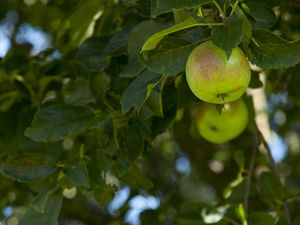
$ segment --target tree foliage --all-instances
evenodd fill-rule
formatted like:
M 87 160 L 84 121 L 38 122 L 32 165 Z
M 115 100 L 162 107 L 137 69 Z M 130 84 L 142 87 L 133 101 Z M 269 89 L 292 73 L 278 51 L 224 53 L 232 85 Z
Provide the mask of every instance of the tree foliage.
M 0 0 L 0 31 L 9 41 L 11 46 L 7 54 L 0 59 L 0 172 L 0 218 L 6 221 L 14 217 L 18 219 L 20 225 L 34 225 L 74 224 L 79 221 L 87 225 L 99 224 L 116 225 L 125 223 L 131 200 L 138 195 L 155 195 L 160 201 L 158 208 L 143 211 L 139 219 L 142 225 L 159 224 L 190 225 L 194 224 L 295 225 L 300 224 L 300 157 L 299 147 L 300 119 L 300 26 L 300 0 L 263 0 L 259 1 L 231 0 L 81 0 L 20 1 Z M 185 64 L 190 52 L 199 44 L 210 39 L 230 56 L 232 48 L 239 46 L 250 61 L 253 70 L 249 88 L 253 91 L 263 89 L 268 105 L 267 117 L 274 141 L 267 140 L 254 118 L 259 114 L 253 101 L 255 94 L 244 94 L 250 117 L 247 129 L 237 138 L 227 143 L 218 145 L 205 141 L 196 130 L 193 115 L 200 101 L 191 92 L 185 79 Z M 26 24 L 44 31 L 51 41 L 47 49 L 39 52 L 33 51 L 37 40 L 30 41 L 22 39 L 22 29 Z M 116 213 L 112 213 L 106 208 L 121 187 L 130 187 L 130 196 Z M 270 151 L 287 147 L 287 154 L 282 162 L 274 161 Z M 13 214 L 8 218 L 4 211 L 9 207 L 13 207 Z

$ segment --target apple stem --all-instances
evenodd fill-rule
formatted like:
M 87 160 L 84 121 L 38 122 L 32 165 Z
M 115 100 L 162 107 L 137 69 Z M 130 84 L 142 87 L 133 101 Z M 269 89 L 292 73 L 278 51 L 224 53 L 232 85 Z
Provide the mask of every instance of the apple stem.
M 216 0 L 211 1 L 213 2 L 213 3 L 217 8 L 220 14 L 223 19 L 226 19 L 226 16 L 224 12 L 220 6 L 216 1 Z
M 217 97 L 222 99 L 224 101 L 225 100 L 226 94 L 218 94 Z

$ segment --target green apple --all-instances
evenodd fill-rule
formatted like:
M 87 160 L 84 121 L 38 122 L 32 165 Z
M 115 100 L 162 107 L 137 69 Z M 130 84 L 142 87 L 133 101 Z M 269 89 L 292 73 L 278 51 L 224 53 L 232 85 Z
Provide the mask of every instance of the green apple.
M 231 140 L 241 134 L 246 127 L 248 122 L 248 111 L 246 105 L 242 99 L 238 99 L 238 100 L 225 104 L 220 113 L 214 104 L 204 102 L 200 104 L 196 111 L 194 118 L 197 129 L 202 137 L 209 141 L 213 143 L 223 143 Z
M 237 47 L 232 49 L 232 52 L 228 60 L 225 53 L 225 52 L 211 41 L 207 41 L 197 46 L 189 55 L 186 65 L 186 76 L 188 84 L 194 94 L 200 99 L 206 102 L 218 104 L 222 104 L 233 101 L 241 97 L 249 85 L 251 73 L 248 61 L 241 49 Z

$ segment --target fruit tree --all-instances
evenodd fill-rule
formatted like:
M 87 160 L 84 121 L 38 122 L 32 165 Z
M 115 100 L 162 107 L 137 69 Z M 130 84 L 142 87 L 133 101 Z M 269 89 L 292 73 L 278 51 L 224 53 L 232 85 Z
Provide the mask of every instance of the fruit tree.
M 0 0 L 0 225 L 153 225 L 300 225 L 300 0 L 17 0 Z

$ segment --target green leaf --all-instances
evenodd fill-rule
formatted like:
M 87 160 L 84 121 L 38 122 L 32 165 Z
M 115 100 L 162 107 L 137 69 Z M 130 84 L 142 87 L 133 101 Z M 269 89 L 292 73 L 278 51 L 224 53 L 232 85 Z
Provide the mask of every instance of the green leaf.
M 196 18 L 192 17 L 189 17 L 184 21 L 180 23 L 174 25 L 168 28 L 162 30 L 150 36 L 144 44 L 141 51 L 146 51 L 151 50 L 157 47 L 158 43 L 166 36 L 172 33 L 189 28 L 197 26 L 219 25 L 223 25 L 220 23 L 215 23 L 199 22 Z
M 108 39 L 107 37 L 92 37 L 90 38 L 85 40 L 80 46 L 74 58 L 75 62 L 77 60 L 81 62 L 87 69 L 92 70 L 101 70 L 105 64 L 105 60 L 103 56 L 103 51 L 107 43 Z
M 132 187 L 145 189 L 148 190 L 152 188 L 153 187 L 153 183 L 146 177 L 140 172 L 139 168 L 133 166 L 133 167 L 128 168 L 130 169 L 119 178 L 128 184 Z
M 241 19 L 237 16 L 233 15 L 228 18 L 228 20 L 223 27 L 213 27 L 212 30 L 212 39 L 215 44 L 226 52 L 227 58 L 229 58 L 231 54 L 232 48 L 236 48 L 241 41 L 243 36 L 243 23 Z
M 151 16 L 154 17 L 155 17 L 161 14 L 172 11 L 174 9 L 188 9 L 203 5 L 204 4 L 206 4 L 212 2 L 212 0 L 183 0 L 185 1 L 179 0 L 152 0 L 151 3 Z
M 149 96 L 152 90 L 156 85 L 160 79 L 162 75 L 155 73 L 154 73 L 148 70 L 145 70 L 144 72 L 132 81 L 124 92 L 121 98 L 121 111 L 124 113 L 128 112 L 130 109 L 132 107 L 138 110 L 139 110 Z
M 283 39 L 269 31 L 261 29 L 253 30 L 253 36 L 254 40 L 251 43 L 250 48 L 246 52 L 248 57 L 252 63 L 264 69 L 274 69 L 285 68 L 293 66 L 300 62 L 300 41 L 289 42 Z
M 249 1 L 244 4 L 246 4 L 248 8 L 247 10 L 252 18 L 250 21 L 254 29 L 263 28 L 269 28 L 276 23 L 276 16 L 271 8 L 270 8 L 265 4 L 260 2 L 250 1 Z
M 31 205 L 32 208 L 39 212 L 44 213 L 46 208 L 49 195 L 49 191 L 47 190 L 43 192 L 42 192 L 35 197 L 32 202 Z
M 62 201 L 63 199 L 61 195 L 57 195 L 49 197 L 47 204 L 45 208 L 45 212 L 43 213 L 36 211 L 34 208 L 30 207 L 27 209 L 24 215 L 21 219 L 18 225 L 56 225 L 60 210 L 62 205 Z
M 265 172 L 261 174 L 258 180 L 259 189 L 262 196 L 268 203 L 272 204 L 280 202 L 284 195 L 284 190 L 278 177 L 276 177 L 273 173 L 269 172 Z
M 77 134 L 85 130 L 90 127 L 93 122 L 94 118 L 94 113 L 88 108 L 80 106 L 62 105 L 52 105 L 38 110 L 33 119 L 31 126 L 25 130 L 25 136 L 29 137 L 35 141 L 45 142 L 49 142 L 58 141 L 64 139 L 64 137 Z
M 68 44 L 69 46 L 76 47 L 85 39 L 91 36 L 95 25 L 96 20 L 102 13 L 103 9 L 101 5 L 101 4 L 94 2 L 89 2 L 87 1 L 83 4 L 67 19 L 65 21 L 61 27 L 59 33 L 57 37 L 57 41 L 62 41 L 66 31 L 67 29 L 68 31 L 70 36 L 70 40 Z
M 117 54 L 125 52 L 127 49 L 127 47 L 130 35 L 131 29 L 130 27 L 125 27 L 127 28 L 124 28 L 117 33 L 110 39 L 103 52 L 105 55 L 110 54 Z
M 1 170 L 2 174 L 18 181 L 27 182 L 41 180 L 47 177 L 56 171 L 57 168 L 54 160 L 46 155 L 34 153 L 22 153 L 24 154 L 19 154 L 2 163 Z
M 117 188 L 113 186 L 108 186 L 108 185 L 104 187 L 95 191 L 94 194 L 96 200 L 103 206 L 108 204 L 114 197 L 117 190 Z
M 190 53 L 196 46 L 196 44 L 190 44 L 184 41 L 173 38 L 165 38 L 159 45 L 155 50 L 148 51 L 143 53 L 144 57 L 140 57 L 141 62 L 150 70 L 154 72 L 159 73 L 170 76 L 173 76 L 185 70 L 185 65 L 188 57 Z
M 253 225 L 273 225 L 275 224 L 275 220 L 272 215 L 268 214 L 270 213 L 262 212 L 254 212 L 250 214 L 248 218 L 250 224 Z
M 237 14 L 242 21 L 243 29 L 243 31 L 242 42 L 245 49 L 247 48 L 251 41 L 252 35 L 252 28 L 251 24 L 248 19 L 243 10 L 238 6 L 237 5 L 236 12 Z
M 147 39 L 149 37 L 160 30 L 165 27 L 165 25 L 157 23 L 156 22 L 152 20 L 147 20 L 149 21 L 144 21 L 137 25 L 132 29 L 130 37 L 128 43 L 128 49 L 129 59 L 128 64 L 125 68 L 120 75 L 120 76 L 127 77 L 134 77 L 140 73 L 145 67 L 138 61 L 140 51 L 144 43 Z
M 93 95 L 97 100 L 101 101 L 105 99 L 106 93 L 109 90 L 110 78 L 105 72 L 101 71 L 102 72 L 93 72 L 89 74 L 89 84 L 90 90 Z
M 144 141 L 142 133 L 140 129 L 140 123 L 135 119 L 133 119 L 129 121 L 128 128 L 127 133 L 126 131 L 127 137 L 127 149 L 121 149 L 122 152 L 119 156 L 118 160 L 118 164 L 121 170 L 121 172 L 125 172 L 131 165 L 135 163 L 135 162 L 142 153 L 144 149 Z
M 89 177 L 86 164 L 83 160 L 78 161 L 80 162 L 75 163 L 67 164 L 65 169 L 65 173 L 68 178 L 74 185 L 88 187 L 90 186 Z
M 93 100 L 93 98 L 88 85 L 88 81 L 82 78 L 79 78 L 75 80 L 71 80 L 63 85 L 62 92 L 64 101 L 66 104 L 75 105 L 84 105 L 88 103 Z

